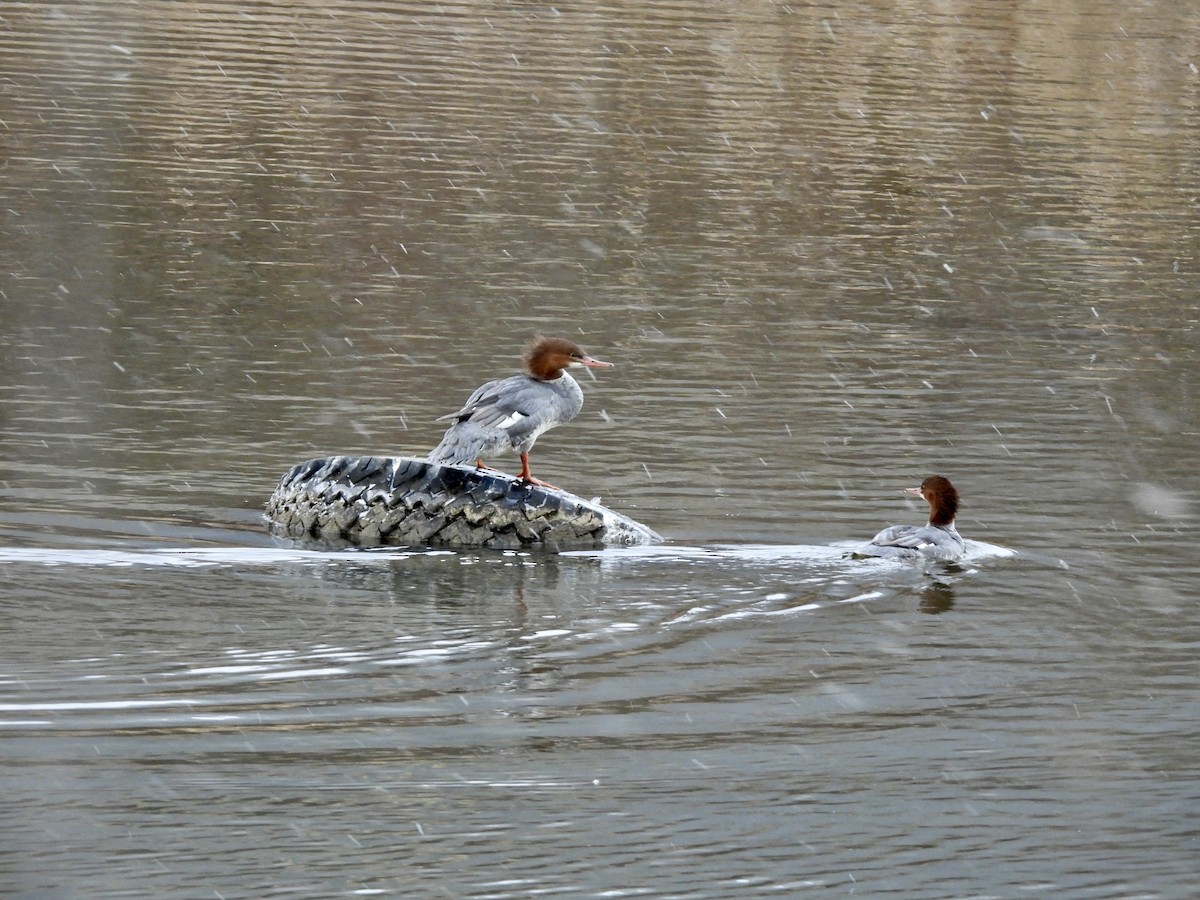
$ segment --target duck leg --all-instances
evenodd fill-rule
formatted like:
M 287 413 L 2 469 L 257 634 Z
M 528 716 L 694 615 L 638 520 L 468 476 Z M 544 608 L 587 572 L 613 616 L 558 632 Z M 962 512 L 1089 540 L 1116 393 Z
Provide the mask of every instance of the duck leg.
M 521 471 L 519 475 L 519 479 L 526 483 L 555 490 L 560 490 L 558 487 L 536 478 L 531 475 L 529 466 L 528 453 L 521 453 L 520 457 L 522 464 Z

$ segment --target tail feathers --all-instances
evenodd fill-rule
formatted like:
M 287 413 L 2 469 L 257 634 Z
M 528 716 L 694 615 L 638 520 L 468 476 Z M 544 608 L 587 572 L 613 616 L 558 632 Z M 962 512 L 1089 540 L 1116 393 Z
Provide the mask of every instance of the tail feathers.
M 449 464 L 472 464 L 481 459 L 487 459 L 497 455 L 511 452 L 514 448 L 509 435 L 502 430 L 482 428 L 471 422 L 458 422 L 447 429 L 440 443 L 427 455 L 429 462 Z
M 472 464 L 482 457 L 489 455 L 489 451 L 496 449 L 485 446 L 486 442 L 470 431 L 460 426 L 453 426 L 445 435 L 437 446 L 426 456 L 430 462 L 455 465 Z
M 473 463 L 478 459 L 478 454 L 470 452 L 470 448 L 465 448 L 460 445 L 451 444 L 444 441 L 426 455 L 427 461 L 434 463 L 456 465 Z

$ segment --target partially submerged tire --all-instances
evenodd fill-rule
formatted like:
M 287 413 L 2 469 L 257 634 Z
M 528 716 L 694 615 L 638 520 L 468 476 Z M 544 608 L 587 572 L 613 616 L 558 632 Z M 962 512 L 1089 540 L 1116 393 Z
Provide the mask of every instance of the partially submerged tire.
M 374 545 L 517 548 L 536 547 L 560 549 L 646 544 L 662 540 L 654 531 L 629 518 L 567 492 L 531 485 L 499 471 L 435 463 L 412 457 L 335 456 L 302 462 L 285 474 L 266 505 L 266 513 L 275 534 Z

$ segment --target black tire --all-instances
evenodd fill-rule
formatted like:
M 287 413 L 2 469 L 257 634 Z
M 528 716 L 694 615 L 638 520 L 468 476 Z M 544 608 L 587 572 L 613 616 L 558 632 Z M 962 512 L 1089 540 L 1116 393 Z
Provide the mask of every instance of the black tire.
M 274 533 L 368 545 L 483 547 L 514 550 L 523 547 L 580 548 L 653 543 L 662 539 L 656 533 L 631 519 L 569 493 L 531 485 L 504 473 L 465 466 L 437 464 L 419 458 L 337 456 L 310 460 L 294 467 L 283 477 L 267 504 L 266 512 Z

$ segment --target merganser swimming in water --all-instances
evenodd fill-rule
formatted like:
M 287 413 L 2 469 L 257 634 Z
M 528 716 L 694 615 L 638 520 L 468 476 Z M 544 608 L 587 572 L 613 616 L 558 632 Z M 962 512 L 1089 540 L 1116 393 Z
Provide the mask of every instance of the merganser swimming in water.
M 919 488 L 908 488 L 905 492 L 923 497 L 930 504 L 930 517 L 926 526 L 902 525 L 892 526 L 878 533 L 869 544 L 856 551 L 855 555 L 920 559 L 924 558 L 948 561 L 958 559 L 964 553 L 964 541 L 956 530 L 954 522 L 959 500 L 957 491 L 947 478 L 936 475 L 925 479 Z
M 488 382 L 475 390 L 461 410 L 437 419 L 453 421 L 439 444 L 427 457 L 430 462 L 450 464 L 474 463 L 477 468 L 486 468 L 483 458 L 514 450 L 519 454 L 522 466 L 519 478 L 524 482 L 551 488 L 555 487 L 530 475 L 528 455 L 537 439 L 546 430 L 570 421 L 580 412 L 584 398 L 582 390 L 566 369 L 572 366 L 609 367 L 613 364 L 592 358 L 573 342 L 567 339 L 538 337 L 523 358 L 526 373 Z

